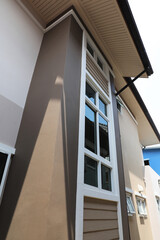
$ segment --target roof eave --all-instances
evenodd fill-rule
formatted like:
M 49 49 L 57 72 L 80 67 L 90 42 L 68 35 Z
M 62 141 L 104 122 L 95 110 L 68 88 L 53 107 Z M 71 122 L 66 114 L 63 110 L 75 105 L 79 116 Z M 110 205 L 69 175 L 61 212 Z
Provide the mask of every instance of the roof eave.
M 131 9 L 129 5 L 128 0 L 117 0 L 117 2 L 118 4 L 124 19 L 130 33 L 134 42 L 140 57 L 147 74 L 149 77 L 152 73 L 153 75 L 153 70 L 147 54 L 144 46 L 140 35 L 138 30 L 137 25 L 134 19 Z
M 130 89 L 135 97 L 141 108 L 143 112 L 151 126 L 159 142 L 160 140 L 160 134 L 156 127 L 156 126 L 147 108 L 146 109 L 146 104 L 145 106 L 144 102 L 141 97 L 135 85 L 134 84 L 134 83 L 130 85 Z M 127 83 L 131 82 L 132 81 L 131 78 L 127 77 L 124 78 Z

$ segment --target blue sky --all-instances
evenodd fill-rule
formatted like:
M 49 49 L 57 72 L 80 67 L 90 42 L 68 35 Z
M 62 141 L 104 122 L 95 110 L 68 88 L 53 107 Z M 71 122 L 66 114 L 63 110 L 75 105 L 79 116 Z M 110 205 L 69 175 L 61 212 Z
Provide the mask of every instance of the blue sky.
M 160 87 L 160 32 L 159 28 L 160 18 L 160 0 L 129 0 L 129 3 L 140 33 L 143 42 L 150 61 L 154 72 L 155 73 L 146 79 L 141 78 L 136 81 L 135 84 L 142 97 L 159 132 L 160 132 L 160 91 L 159 93 Z M 160 151 L 156 157 L 156 158 L 152 159 L 150 163 L 151 167 L 160 175 Z
M 150 165 L 153 169 L 155 171 L 159 174 L 157 175 L 160 175 L 160 163 L 159 165 L 160 161 L 160 148 L 156 148 L 158 149 L 145 149 L 143 155 L 144 153 L 144 159 L 148 159 L 148 157 L 150 161 Z

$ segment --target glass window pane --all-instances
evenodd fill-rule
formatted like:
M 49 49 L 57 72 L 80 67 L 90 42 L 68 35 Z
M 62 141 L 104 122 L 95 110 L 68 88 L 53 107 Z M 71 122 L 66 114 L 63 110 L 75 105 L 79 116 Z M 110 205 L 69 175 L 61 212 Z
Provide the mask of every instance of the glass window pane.
M 100 97 L 99 99 L 99 108 L 102 113 L 103 111 L 103 114 L 107 116 L 106 105 Z
M 97 56 L 97 62 L 101 69 L 103 70 L 103 64 L 99 58 Z
M 98 186 L 97 175 L 97 162 L 87 156 L 85 156 L 85 162 L 84 177 L 84 183 L 94 186 L 98 187 L 96 186 Z
M 87 43 L 87 49 L 94 58 L 94 51 L 88 42 Z
M 92 89 L 88 83 L 86 83 L 86 95 L 95 105 L 95 91 Z
M 96 145 L 96 115 L 94 111 L 87 105 L 85 107 L 85 147 L 91 151 L 95 153 L 97 152 Z
M 127 196 L 126 198 L 127 202 L 127 206 L 129 210 L 130 213 L 134 213 L 135 212 L 132 200 L 130 196 Z
M 110 160 L 109 153 L 109 146 L 108 131 L 108 122 L 106 121 L 99 115 L 99 130 L 100 146 L 100 156 L 104 157 L 105 159 Z
M 3 153 L 0 153 L 0 185 L 1 183 L 4 171 L 4 169 L 6 164 L 7 158 L 8 155 Z
M 142 201 L 138 199 L 137 201 L 138 209 L 138 213 L 141 215 L 145 214 L 144 213 L 142 205 Z
M 111 170 L 107 167 L 103 165 L 101 165 L 101 169 L 102 183 L 102 189 L 108 190 L 111 191 Z

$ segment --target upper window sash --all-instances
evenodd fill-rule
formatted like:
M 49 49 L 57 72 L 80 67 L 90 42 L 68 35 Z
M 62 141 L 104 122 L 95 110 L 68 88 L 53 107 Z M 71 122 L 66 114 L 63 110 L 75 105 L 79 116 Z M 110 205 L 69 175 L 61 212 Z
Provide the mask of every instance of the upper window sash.
M 132 216 L 135 212 L 135 211 L 132 199 L 131 195 L 127 194 L 126 196 L 126 200 L 127 204 L 128 215 Z
M 147 216 L 146 204 L 145 199 L 139 198 L 137 198 L 137 202 L 138 212 L 140 216 L 145 217 Z

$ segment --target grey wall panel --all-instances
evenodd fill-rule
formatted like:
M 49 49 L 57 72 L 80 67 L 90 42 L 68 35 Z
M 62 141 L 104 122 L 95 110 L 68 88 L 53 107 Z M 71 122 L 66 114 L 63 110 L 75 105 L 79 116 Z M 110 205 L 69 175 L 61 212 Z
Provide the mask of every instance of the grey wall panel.
M 23 108 L 22 108 L 15 103 L 4 97 L 5 96 L 0 95 L 0 136 L 0 142 L 4 144 L 8 145 L 12 147 L 15 147 L 16 140 L 20 124 L 23 110 Z

